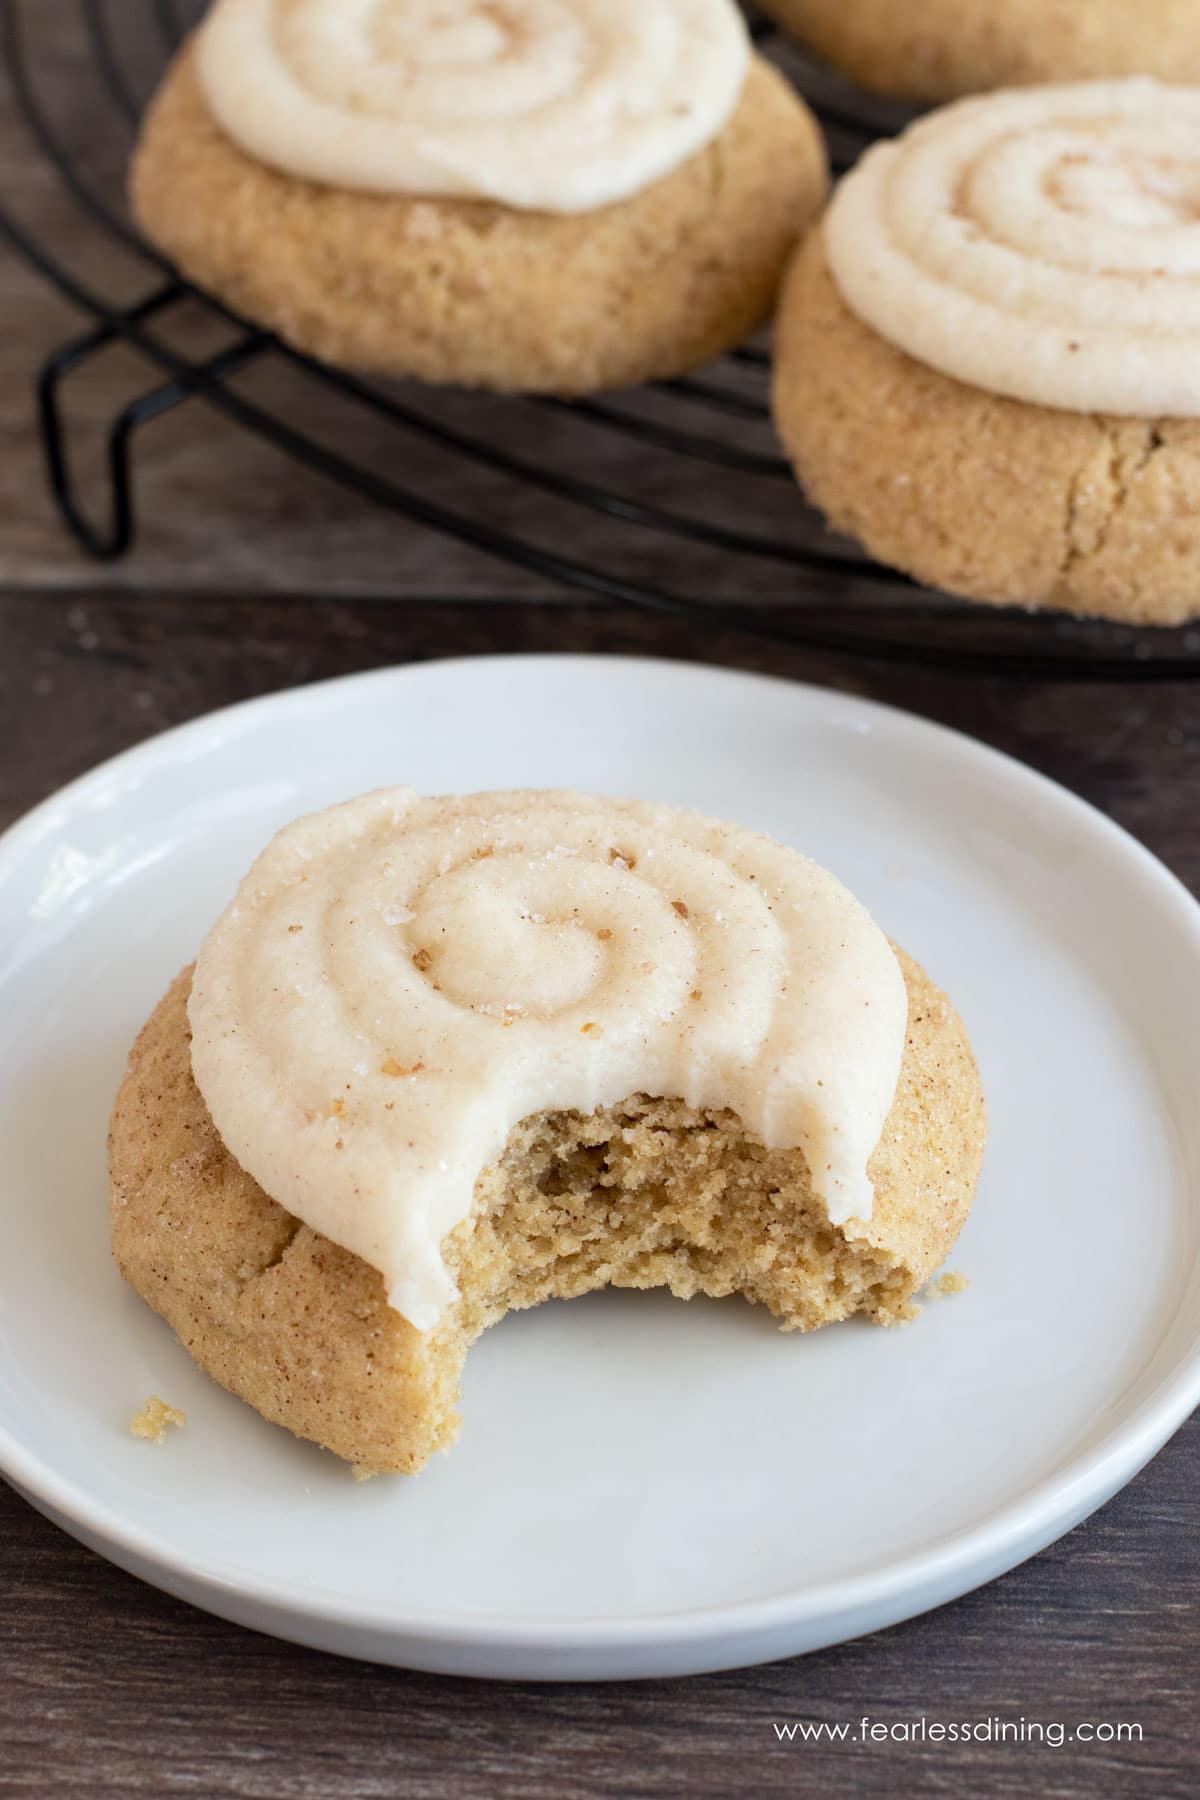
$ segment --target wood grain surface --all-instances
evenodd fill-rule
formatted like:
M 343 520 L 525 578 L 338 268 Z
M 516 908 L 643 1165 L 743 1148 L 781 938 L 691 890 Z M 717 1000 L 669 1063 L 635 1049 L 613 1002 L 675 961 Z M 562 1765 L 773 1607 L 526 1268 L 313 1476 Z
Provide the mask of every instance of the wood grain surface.
M 894 1795 L 1190 1796 L 1200 1792 L 1200 1556 L 1196 1531 L 1199 1416 L 1102 1512 L 1029 1564 L 935 1614 L 830 1651 L 758 1669 L 654 1684 L 486 1685 L 356 1665 L 236 1629 L 155 1592 L 75 1544 L 0 1483 L 0 1793 L 38 1796 L 455 1797 Z M 146 428 L 137 445 L 138 546 L 127 560 L 103 569 L 77 552 L 46 498 L 32 403 L 36 364 L 83 320 L 12 256 L 0 271 L 0 826 L 104 756 L 218 705 L 342 672 L 447 655 L 534 649 L 665 655 L 805 679 L 886 700 L 978 736 L 1059 780 L 1119 820 L 1200 893 L 1200 688 L 1184 685 L 1034 683 L 988 673 L 951 677 L 757 644 L 743 636 L 591 603 L 351 498 L 194 402 Z M 399 434 L 270 358 L 247 376 L 248 394 L 439 504 L 685 593 L 804 606 L 829 622 L 853 599 L 766 557 L 752 562 L 571 507 L 474 462 L 435 453 L 419 431 Z M 806 543 L 821 535 L 788 483 L 660 454 L 545 408 L 442 396 L 433 410 L 439 422 L 688 515 Z M 117 210 L 129 134 L 98 86 L 75 4 L 20 4 L 40 98 L 85 176 Z M 78 275 L 122 303 L 148 290 L 154 273 L 84 221 L 11 105 L 0 101 L 0 199 Z M 857 1726 L 877 1720 L 1137 1724 L 1140 1743 L 781 1743 L 776 1725 Z M 114 350 L 72 379 L 67 395 L 83 491 L 98 498 L 102 428 L 117 406 L 154 383 L 151 369 Z M 150 0 L 98 6 L 113 25 L 126 81 L 140 100 L 163 55 Z M 954 627 L 961 645 L 990 645 L 1010 626 L 981 611 Z M 1070 645 L 1079 628 L 1045 620 L 1020 626 L 1024 642 Z M 170 329 L 191 350 L 213 341 L 212 322 L 184 311 Z M 769 455 L 765 425 L 732 421 L 721 428 Z M 666 417 L 662 395 L 628 400 L 649 417 Z M 880 600 L 881 619 L 913 603 L 901 594 Z

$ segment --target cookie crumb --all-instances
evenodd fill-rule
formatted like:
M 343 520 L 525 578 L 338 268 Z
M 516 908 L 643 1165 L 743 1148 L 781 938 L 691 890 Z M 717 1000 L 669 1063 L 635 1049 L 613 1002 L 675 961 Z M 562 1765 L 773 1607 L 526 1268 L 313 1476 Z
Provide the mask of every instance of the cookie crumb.
M 355 1482 L 364 1483 L 376 1478 L 378 1471 L 361 1464 L 351 1464 L 351 1470 Z
M 181 1428 L 186 1424 L 186 1414 L 172 1406 L 157 1396 L 150 1396 L 130 1422 L 130 1432 L 134 1437 L 162 1444 L 167 1440 L 166 1426 Z
M 947 1297 L 963 1292 L 969 1285 L 969 1279 L 959 1271 L 946 1271 L 934 1279 L 927 1286 L 925 1295 L 929 1298 Z

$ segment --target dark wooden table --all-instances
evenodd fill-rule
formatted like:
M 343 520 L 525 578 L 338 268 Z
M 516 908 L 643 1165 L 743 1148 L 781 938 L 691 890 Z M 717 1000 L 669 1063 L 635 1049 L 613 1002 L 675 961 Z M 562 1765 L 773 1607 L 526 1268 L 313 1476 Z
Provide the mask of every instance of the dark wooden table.
M 488 1686 L 341 1662 L 225 1625 L 139 1584 L 64 1537 L 0 1483 L 0 1793 L 47 1795 L 470 1796 L 889 1794 L 1193 1795 L 1200 1791 L 1200 1624 L 1195 1513 L 1200 1416 L 1107 1508 L 1030 1564 L 931 1616 L 811 1657 L 753 1670 L 654 1684 Z M 366 509 L 193 404 L 154 427 L 140 454 L 141 533 L 134 556 L 105 570 L 79 556 L 46 504 L 33 424 L 30 378 L 39 358 L 81 321 L 11 259 L 0 274 L 0 826 L 103 756 L 217 705 L 340 672 L 452 654 L 534 649 L 648 653 L 760 669 L 869 694 L 970 732 L 1051 775 L 1111 814 L 1200 892 L 1200 688 L 936 675 L 784 649 L 568 598 L 462 548 Z M 780 1743 L 776 1723 L 856 1725 L 865 1714 L 877 1720 L 1111 1721 L 1140 1726 L 1141 1742 L 1113 1744 Z M 0 111 L 0 191 L 87 276 L 130 298 L 146 279 L 87 231 L 15 118 Z M 525 532 L 544 523 L 528 494 L 389 438 L 362 418 L 340 426 L 365 461 L 428 482 L 431 495 Z M 119 133 L 72 97 L 87 78 L 72 6 L 44 0 L 40 65 L 73 144 L 115 182 L 126 150 Z M 708 567 L 692 546 L 626 532 L 619 550 L 637 574 L 726 594 L 786 597 L 790 576 L 774 565 Z M 723 473 L 636 459 L 626 443 L 604 443 L 599 474 L 664 503 L 717 510 L 730 498 Z M 71 395 L 76 418 L 102 420 L 147 372 L 116 352 Z M 737 516 L 763 530 L 785 529 L 796 503 L 785 483 L 758 483 Z M 570 547 L 607 555 L 614 527 L 571 521 Z M 258 372 L 258 395 L 279 401 L 289 378 L 273 368 Z M 551 429 L 543 417 L 523 429 L 544 454 Z M 315 428 L 328 422 L 311 390 L 302 401 Z M 89 478 L 97 460 L 84 432 L 82 471 Z

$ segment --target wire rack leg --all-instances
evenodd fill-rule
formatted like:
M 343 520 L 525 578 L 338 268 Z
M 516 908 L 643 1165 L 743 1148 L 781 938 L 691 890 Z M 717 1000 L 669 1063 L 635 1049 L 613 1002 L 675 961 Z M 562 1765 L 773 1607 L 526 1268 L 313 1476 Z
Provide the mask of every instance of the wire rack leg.
M 139 323 L 165 309 L 183 296 L 182 288 L 171 284 L 154 292 L 129 311 L 63 345 L 44 363 L 37 380 L 37 400 L 47 477 L 53 499 L 71 533 L 94 558 L 110 561 L 122 556 L 133 541 L 135 526 L 132 480 L 132 441 L 139 427 L 166 413 L 191 396 L 205 379 L 227 377 L 246 365 L 264 346 L 260 335 L 249 337 L 195 367 L 196 380 L 162 382 L 128 403 L 113 418 L 107 434 L 105 462 L 108 485 L 107 501 L 98 522 L 81 501 L 68 448 L 68 429 L 61 395 L 65 379 L 122 335 L 123 322 Z

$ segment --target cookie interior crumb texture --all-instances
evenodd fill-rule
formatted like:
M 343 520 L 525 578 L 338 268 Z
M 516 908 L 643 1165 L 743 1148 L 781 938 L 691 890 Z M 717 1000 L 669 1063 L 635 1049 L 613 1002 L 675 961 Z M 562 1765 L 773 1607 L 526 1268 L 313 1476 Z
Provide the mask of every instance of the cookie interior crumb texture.
M 134 1437 L 162 1444 L 166 1441 L 168 1425 L 181 1429 L 186 1423 L 186 1414 L 172 1406 L 157 1396 L 150 1396 L 130 1422 L 130 1432 Z
M 834 1228 L 814 1195 L 799 1152 L 766 1150 L 727 1112 L 693 1110 L 679 1100 L 638 1096 L 588 1115 L 565 1111 L 526 1118 L 511 1134 L 501 1158 L 479 1176 L 475 1213 L 444 1240 L 443 1253 L 462 1295 L 433 1330 L 421 1334 L 389 1306 L 379 1271 L 288 1215 L 236 1162 L 219 1138 L 192 1076 L 186 1006 L 192 971 L 179 976 L 141 1033 L 115 1106 L 110 1136 L 112 1239 L 120 1270 L 211 1375 L 275 1422 L 328 1447 L 366 1473 L 416 1470 L 458 1435 L 458 1379 L 469 1343 L 508 1311 L 605 1287 L 666 1288 L 678 1297 L 742 1295 L 773 1313 L 785 1331 L 804 1331 L 860 1313 L 886 1325 L 911 1318 L 913 1294 L 948 1254 L 973 1198 L 986 1130 L 984 1101 L 966 1033 L 946 998 L 910 959 L 898 952 L 909 995 L 908 1034 L 896 1097 L 870 1167 L 877 1195 L 872 1220 Z

